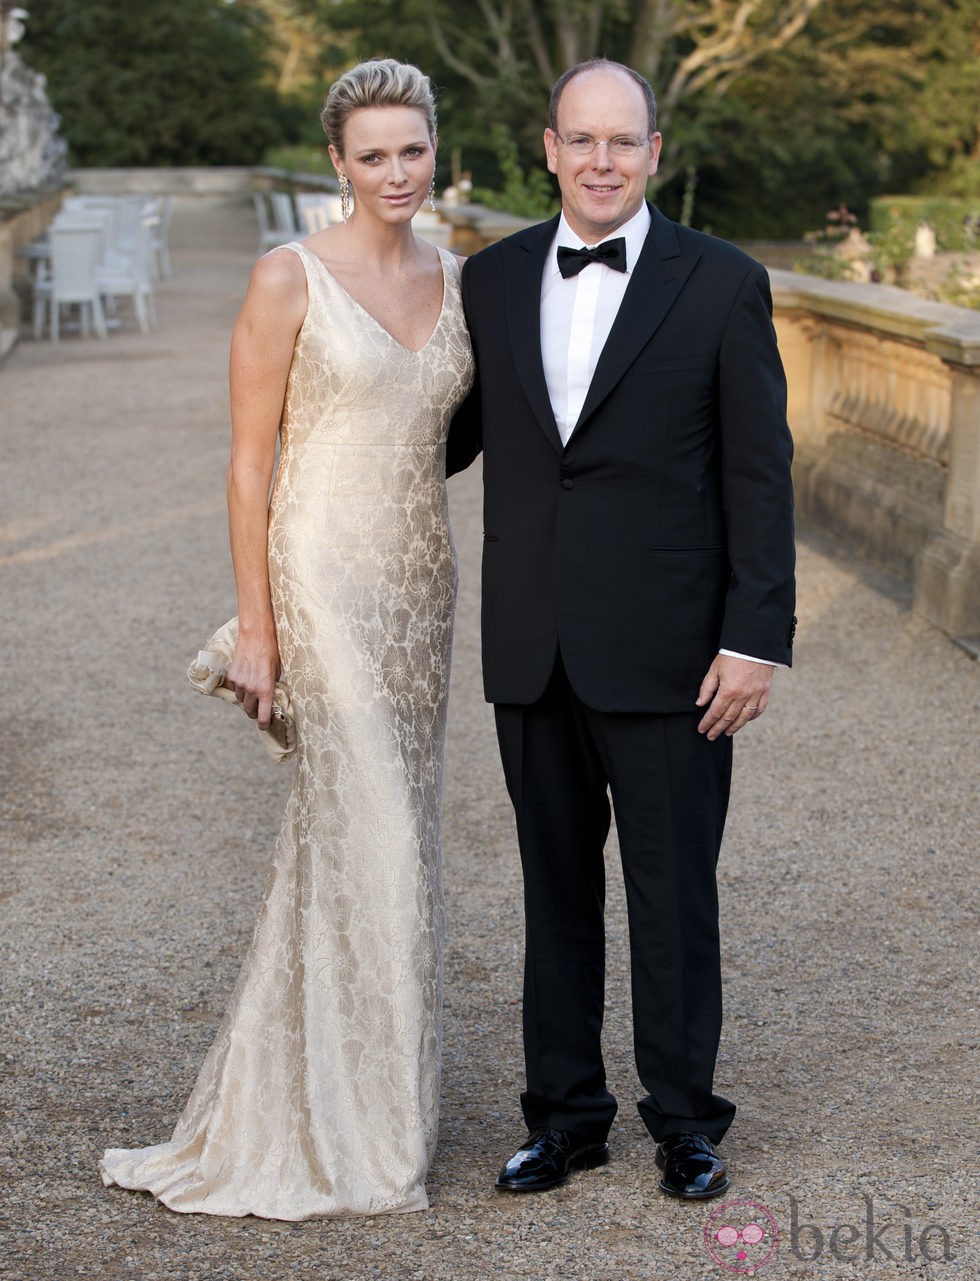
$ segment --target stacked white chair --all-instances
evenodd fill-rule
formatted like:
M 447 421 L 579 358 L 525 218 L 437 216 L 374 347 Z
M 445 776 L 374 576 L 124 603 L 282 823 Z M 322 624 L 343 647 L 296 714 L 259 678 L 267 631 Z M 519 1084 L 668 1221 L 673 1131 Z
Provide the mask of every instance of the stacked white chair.
M 153 287 L 153 230 L 152 215 L 144 215 L 141 204 L 133 218 L 131 210 L 125 208 L 119 231 L 119 237 L 111 247 L 98 272 L 99 289 L 107 298 L 110 312 L 115 313 L 117 296 L 130 296 L 141 333 L 147 333 L 157 325 Z
M 291 195 L 287 192 L 274 192 L 270 193 L 270 199 L 275 227 L 284 237 L 288 241 L 294 240 L 297 235 L 304 234 L 297 225 L 295 212 Z
M 324 192 L 307 192 L 298 194 L 294 197 L 297 213 L 305 234 L 311 234 L 324 229 L 330 225 L 331 220 L 328 194 Z
M 271 223 L 266 198 L 262 192 L 253 192 L 253 201 L 259 226 L 259 253 L 261 254 L 294 238 L 291 234 L 283 233 Z
M 325 194 L 325 203 L 330 223 L 335 224 L 343 221 L 343 207 L 340 195 Z
M 63 305 L 79 305 L 82 336 L 88 336 L 90 321 L 100 339 L 107 337 L 107 328 L 98 278 L 99 264 L 103 250 L 105 235 L 104 223 L 83 223 L 75 222 L 51 227 L 49 234 L 51 270 L 49 276 L 37 284 L 35 294 L 34 325 L 35 337 L 42 337 L 45 305 L 50 308 L 50 329 L 52 341 L 58 342 L 60 335 L 60 312 Z
M 60 237 L 60 233 L 82 229 L 97 236 L 95 290 L 100 304 L 96 310 L 86 296 L 82 319 L 84 333 L 91 315 L 98 336 L 106 336 L 106 313 L 116 316 L 118 296 L 130 296 L 140 330 L 146 334 L 156 323 L 153 281 L 157 272 L 165 276 L 170 270 L 169 255 L 165 247 L 170 208 L 164 202 L 139 196 L 86 196 L 67 198 L 49 230 L 50 266 L 46 271 L 41 264 L 34 286 L 34 331 L 37 338 L 43 335 L 45 311 L 51 303 L 51 336 L 57 340 L 58 308 L 70 300 L 65 291 L 79 291 L 78 270 L 68 259 L 69 251 L 65 245 L 88 243 L 79 238 Z
M 168 280 L 174 277 L 169 249 L 169 231 L 174 205 L 174 197 L 169 195 L 155 199 L 150 210 L 151 224 L 151 250 L 155 277 L 160 280 Z

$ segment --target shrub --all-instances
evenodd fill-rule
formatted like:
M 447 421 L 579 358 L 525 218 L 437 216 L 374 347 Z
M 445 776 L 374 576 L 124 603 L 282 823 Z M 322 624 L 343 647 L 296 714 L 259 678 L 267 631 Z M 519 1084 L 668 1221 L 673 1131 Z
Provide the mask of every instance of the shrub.
M 896 238 L 913 245 L 917 225 L 922 222 L 928 223 L 935 231 L 938 251 L 967 252 L 980 247 L 980 198 L 959 198 L 947 196 L 919 196 L 905 195 L 874 198 L 869 204 L 870 233 L 876 238 Z
M 28 0 L 30 11 L 21 51 L 27 65 L 47 75 L 49 99 L 61 118 L 61 131 L 69 146 L 69 159 L 74 166 L 244 165 L 258 162 L 265 150 L 282 136 L 277 95 L 267 81 L 268 24 L 257 9 L 207 0 L 144 0 L 124 5 L 117 0 Z
M 490 208 L 524 217 L 544 219 L 554 214 L 559 206 L 549 179 L 543 170 L 535 169 L 526 174 L 520 163 L 518 146 L 505 127 L 498 125 L 493 127 L 491 134 L 504 184 L 499 190 L 477 189 L 472 194 L 473 200 Z

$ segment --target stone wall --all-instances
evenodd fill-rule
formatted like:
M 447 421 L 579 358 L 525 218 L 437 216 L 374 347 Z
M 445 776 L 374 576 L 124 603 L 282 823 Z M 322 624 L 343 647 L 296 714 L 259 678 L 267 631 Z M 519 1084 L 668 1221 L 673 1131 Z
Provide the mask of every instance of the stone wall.
M 241 166 L 177 167 L 162 166 L 137 168 L 86 168 L 70 170 L 68 177 L 74 191 L 79 194 L 118 195 L 130 194 L 167 195 L 207 198 L 246 198 L 255 190 L 323 190 L 335 193 L 339 190 L 336 177 L 331 174 L 303 174 L 278 168 Z
M 65 194 L 60 188 L 44 192 L 37 192 L 24 201 L 21 210 L 9 209 L 0 216 L 0 361 L 7 354 L 17 340 L 21 321 L 22 299 L 29 296 L 28 263 L 17 256 L 18 249 L 43 233 L 59 209 Z
M 254 168 L 241 166 L 225 166 L 197 167 L 182 167 L 106 168 L 83 168 L 71 170 L 67 176 L 73 190 L 81 195 L 120 195 L 133 194 L 213 197 L 246 196 L 253 188 Z
M 980 313 L 923 300 L 894 287 L 833 282 L 776 270 L 771 273 L 779 339 L 789 383 L 789 416 L 796 444 L 795 483 L 801 515 L 913 583 L 915 609 L 954 636 L 980 637 Z

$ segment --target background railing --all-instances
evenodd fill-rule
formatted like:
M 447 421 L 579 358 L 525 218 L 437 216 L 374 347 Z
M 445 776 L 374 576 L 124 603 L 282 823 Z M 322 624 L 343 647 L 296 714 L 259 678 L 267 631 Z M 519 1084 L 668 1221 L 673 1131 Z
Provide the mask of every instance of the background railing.
M 796 442 L 795 483 L 800 514 L 913 584 L 915 609 L 954 636 L 980 637 L 980 313 L 929 301 L 888 286 L 834 282 L 777 270 L 772 275 L 777 330 L 789 384 L 789 418 Z

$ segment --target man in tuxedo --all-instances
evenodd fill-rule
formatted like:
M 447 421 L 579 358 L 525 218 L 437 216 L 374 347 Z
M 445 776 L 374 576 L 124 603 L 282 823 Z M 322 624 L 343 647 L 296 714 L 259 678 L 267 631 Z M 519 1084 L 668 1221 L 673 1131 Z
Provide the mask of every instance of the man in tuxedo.
M 479 252 L 463 269 L 463 298 L 477 361 L 477 383 L 449 432 L 447 470 L 456 472 L 484 452 L 483 660 L 486 698 L 493 703 L 505 777 L 515 813 L 525 884 L 526 940 L 523 1019 L 527 1083 L 521 1099 L 529 1137 L 497 1177 L 502 1191 L 537 1191 L 608 1159 L 607 1136 L 617 1105 L 606 1084 L 600 1041 L 604 999 L 604 848 L 613 800 L 627 893 L 636 1066 L 646 1095 L 637 1106 L 656 1146 L 664 1192 L 699 1200 L 722 1193 L 730 1182 L 717 1147 L 736 1110 L 712 1088 L 722 1018 L 716 868 L 728 800 L 733 736 L 765 711 L 774 667 L 790 663 L 794 617 L 791 445 L 766 272 L 736 247 L 670 222 L 643 198 L 662 145 L 651 87 L 633 70 L 599 58 L 572 68 L 556 83 L 543 144 L 562 196 L 562 215 Z

